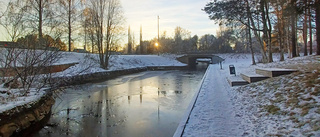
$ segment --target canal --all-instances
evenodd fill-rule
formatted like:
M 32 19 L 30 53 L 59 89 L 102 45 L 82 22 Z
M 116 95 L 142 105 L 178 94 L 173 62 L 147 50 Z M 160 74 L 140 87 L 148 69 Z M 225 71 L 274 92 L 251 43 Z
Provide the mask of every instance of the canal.
M 199 63 L 196 70 L 183 70 L 161 71 L 150 71 L 124 76 L 98 83 L 90 83 L 67 88 L 62 92 L 57 94 L 56 102 L 53 107 L 51 117 L 47 125 L 33 136 L 38 137 L 77 136 L 87 136 L 94 137 L 98 136 L 102 137 L 107 136 L 136 137 L 147 137 L 151 136 L 166 137 L 173 135 L 184 113 L 196 91 L 205 72 L 207 65 Z

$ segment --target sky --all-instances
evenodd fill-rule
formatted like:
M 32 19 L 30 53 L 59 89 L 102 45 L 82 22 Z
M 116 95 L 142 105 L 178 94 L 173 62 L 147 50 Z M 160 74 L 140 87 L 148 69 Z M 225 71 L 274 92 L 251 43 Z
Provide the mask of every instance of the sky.
M 142 28 L 143 40 L 149 40 L 153 38 L 157 37 L 158 33 L 157 26 L 157 16 L 161 17 L 160 18 L 159 22 L 160 30 L 160 35 L 165 31 L 167 32 L 167 36 L 173 37 L 174 33 L 174 29 L 179 26 L 191 32 L 191 35 L 197 35 L 200 37 L 206 34 L 215 34 L 218 27 L 212 20 L 209 20 L 208 16 L 205 12 L 201 10 L 210 0 L 121 0 L 124 12 L 124 16 L 126 17 L 126 25 L 130 27 L 134 34 L 136 39 L 139 40 L 140 30 L 140 25 Z
M 121 2 L 126 20 L 125 27 L 131 26 L 130 27 L 135 36 L 135 41 L 139 41 L 140 30 L 140 26 L 142 26 L 143 40 L 150 40 L 158 36 L 157 24 L 157 17 L 160 17 L 159 23 L 160 29 L 160 35 L 165 31 L 167 32 L 167 36 L 173 37 L 174 33 L 174 29 L 179 26 L 191 32 L 191 36 L 196 35 L 200 37 L 206 34 L 216 34 L 216 30 L 218 29 L 218 25 L 213 22 L 215 21 L 209 20 L 208 16 L 205 12 L 201 10 L 210 0 L 120 0 Z M 6 40 L 7 37 L 3 29 L 4 28 L 0 28 L 0 40 Z M 128 38 L 124 37 L 122 42 L 127 44 L 127 39 Z M 6 0 L 5 0 L 0 3 L 4 4 Z

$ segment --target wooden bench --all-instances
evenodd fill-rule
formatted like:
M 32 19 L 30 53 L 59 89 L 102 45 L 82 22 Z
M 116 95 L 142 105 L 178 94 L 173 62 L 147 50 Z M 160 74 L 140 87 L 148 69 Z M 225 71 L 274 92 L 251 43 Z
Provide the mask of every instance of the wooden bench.
M 268 77 L 263 75 L 255 74 L 244 74 L 242 73 L 240 74 L 242 78 L 250 83 L 261 81 L 266 79 L 270 77 Z
M 239 76 L 231 76 L 227 78 L 227 80 L 231 86 L 240 86 L 249 84 L 250 83 L 246 81 Z

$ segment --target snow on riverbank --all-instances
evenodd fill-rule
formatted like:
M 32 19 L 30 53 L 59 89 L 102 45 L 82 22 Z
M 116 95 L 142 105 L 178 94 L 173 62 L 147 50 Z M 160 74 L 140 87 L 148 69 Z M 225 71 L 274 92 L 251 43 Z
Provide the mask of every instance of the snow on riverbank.
M 31 91 L 27 96 L 23 95 L 25 93 L 21 93 L 19 90 L 15 89 L 12 89 L 0 88 L 0 113 L 4 113 L 3 112 L 14 108 L 18 106 L 22 106 L 28 103 L 34 102 L 38 100 L 44 95 L 45 95 L 45 90 L 41 90 L 31 89 Z M 27 107 L 32 107 L 30 106 L 29 106 Z M 2 85 L 1 86 L 2 88 Z
M 223 67 L 221 71 L 219 65 L 210 65 L 208 72 L 210 72 L 205 80 L 194 108 L 190 115 L 190 118 L 185 128 L 183 136 L 275 136 L 320 136 L 320 58 L 316 56 L 300 57 L 279 62 L 276 57 L 275 63 L 251 65 L 251 57 L 247 54 L 224 54 L 219 56 L 224 58 Z M 237 74 L 252 72 L 257 68 L 290 68 L 297 69 L 301 72 L 274 78 L 240 87 L 229 87 L 225 77 L 230 77 L 228 66 L 234 64 Z
M 103 70 L 105 69 L 100 68 L 97 54 L 93 54 L 73 53 L 66 53 L 64 58 L 62 59 L 60 63 L 64 64 L 65 63 L 76 62 L 80 63 L 76 65 L 71 67 L 63 72 L 57 74 L 60 76 L 66 76 L 84 74 L 91 73 L 108 71 L 119 70 L 134 68 L 148 67 L 157 66 L 183 66 L 187 65 L 180 62 L 176 60 L 174 55 L 159 55 L 161 56 L 153 55 L 115 55 L 110 58 L 109 66 L 108 70 Z
M 90 54 L 70 52 L 63 53 L 63 58 L 58 62 L 54 65 L 74 63 L 79 63 L 69 68 L 62 72 L 59 72 L 53 75 L 59 77 L 69 76 L 73 76 L 83 74 L 116 70 L 121 70 L 126 69 L 143 67 L 152 66 L 185 66 L 186 64 L 181 63 L 175 60 L 175 56 L 171 55 L 163 55 L 159 56 L 155 55 L 116 55 L 111 58 L 110 62 L 110 66 L 108 70 L 100 68 L 98 60 L 98 54 Z M 39 91 L 35 89 L 30 91 L 25 97 L 24 93 L 20 93 L 19 90 L 10 89 L 4 88 L 0 88 L 0 113 L 18 106 L 21 106 L 25 104 L 39 100 L 45 93 L 42 89 Z M 0 85 L 2 87 L 4 85 Z

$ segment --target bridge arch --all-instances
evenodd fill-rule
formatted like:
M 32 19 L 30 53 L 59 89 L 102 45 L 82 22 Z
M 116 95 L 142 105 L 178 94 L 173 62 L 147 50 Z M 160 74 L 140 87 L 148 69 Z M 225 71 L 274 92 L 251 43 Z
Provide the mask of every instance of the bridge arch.
M 184 63 L 188 64 L 189 68 L 194 68 L 196 67 L 196 63 L 197 59 L 204 58 L 206 58 L 211 59 L 211 63 L 214 64 L 216 64 L 225 60 L 220 57 L 212 54 L 187 54 L 182 56 L 178 58 L 177 59 L 177 60 L 183 63 Z

